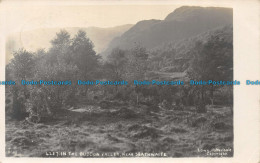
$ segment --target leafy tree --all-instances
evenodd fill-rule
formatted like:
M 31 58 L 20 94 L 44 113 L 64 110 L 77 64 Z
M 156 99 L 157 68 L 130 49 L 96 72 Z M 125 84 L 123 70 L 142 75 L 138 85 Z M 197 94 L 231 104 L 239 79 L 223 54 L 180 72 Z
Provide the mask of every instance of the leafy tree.
M 112 72 L 112 78 L 116 80 L 122 80 L 123 76 L 125 75 L 127 66 L 126 65 L 128 61 L 125 51 L 118 48 L 116 48 L 112 50 L 111 55 L 108 56 L 108 63 L 107 67 L 109 67 Z
M 130 52 L 129 59 L 128 72 L 130 75 L 132 80 L 141 80 L 146 78 L 147 64 L 148 57 L 148 53 L 146 49 L 146 48 L 143 47 L 139 45 L 136 45 Z
M 24 104 L 29 95 L 29 91 L 27 87 L 26 86 L 22 86 L 20 83 L 21 80 L 26 80 L 30 79 L 34 75 L 35 69 L 35 58 L 33 54 L 23 49 L 20 49 L 14 53 L 14 57 L 11 61 L 7 66 L 6 72 L 8 73 L 7 78 L 7 80 L 12 80 L 16 81 L 16 85 L 13 86 L 8 88 L 12 92 L 13 96 L 13 114 L 16 119 L 20 119 L 24 118 L 25 106 Z
M 128 75 L 129 81 L 139 80 L 143 80 L 146 79 L 146 74 L 148 66 L 147 67 L 148 55 L 147 49 L 139 45 L 137 45 L 132 49 L 130 51 L 128 69 Z M 140 86 L 135 86 L 136 99 L 136 103 L 139 105 L 139 94 L 142 93 Z
M 216 36 L 211 36 L 206 43 L 198 42 L 196 44 L 194 49 L 192 49 L 194 53 L 194 57 L 192 61 L 190 69 L 188 70 L 188 74 L 191 79 L 198 80 L 205 80 L 203 81 L 212 80 L 223 80 L 227 81 L 229 80 L 233 80 L 233 46 L 232 42 L 226 41 L 221 38 L 222 37 Z M 210 90 L 210 96 L 213 104 L 215 86 L 211 85 L 209 89 L 207 86 L 201 86 L 200 89 L 201 97 L 201 101 L 205 102 L 205 96 L 206 90 Z
M 70 34 L 66 31 L 65 30 L 61 30 L 60 32 L 56 34 L 56 37 L 52 40 L 51 41 L 51 45 L 52 45 L 48 52 L 49 56 L 48 62 L 53 65 L 54 64 L 63 62 L 68 63 L 70 63 L 71 59 L 70 53 L 69 49 L 71 44 Z
M 12 71 L 12 77 L 16 80 L 25 80 L 33 76 L 33 74 L 35 63 L 35 59 L 33 54 L 23 49 L 21 49 L 14 53 L 14 57 L 9 64 L 9 67 Z
M 37 51 L 36 55 L 37 61 L 36 73 L 34 74 L 34 78 L 43 80 L 48 81 L 65 81 L 70 80 L 75 83 L 77 78 L 78 73 L 78 69 L 71 60 L 71 50 L 70 52 L 71 41 L 69 33 L 65 31 L 61 31 L 56 34 L 56 38 L 51 41 L 51 47 L 47 53 L 41 49 Z M 74 101 L 77 89 L 75 85 L 67 86 L 55 86 L 57 85 L 50 86 L 42 85 L 40 86 L 32 86 L 31 91 L 30 102 L 34 107 L 35 111 L 42 115 L 46 113 L 50 114 L 54 112 L 54 110 L 59 109 L 66 105 L 71 105 L 75 104 L 76 100 Z M 41 103 L 38 99 L 42 99 Z
M 41 103 L 35 102 L 39 99 L 42 99 L 45 104 L 45 112 L 52 112 L 56 109 L 60 109 L 66 105 L 71 105 L 75 104 L 76 100 L 71 103 L 72 101 L 71 100 L 75 99 L 75 95 L 78 88 L 74 85 L 69 86 L 61 85 L 62 86 L 54 85 L 43 85 L 39 86 L 33 86 L 32 90 L 35 90 L 32 92 L 41 92 L 32 94 L 31 99 L 31 103 L 35 105 L 36 108 L 38 108 L 42 111 L 40 112 L 43 113 L 42 104 L 40 105 L 36 105 Z M 78 70 L 76 66 L 69 64 L 69 65 L 64 63 L 58 64 L 51 66 L 47 66 L 45 65 L 42 59 L 42 63 L 38 65 L 37 70 L 38 70 L 36 74 L 35 73 L 35 78 L 47 81 L 65 81 L 70 80 L 75 83 L 76 83 L 77 75 Z M 37 97 L 38 95 L 42 97 L 38 98 Z M 40 95 L 43 94 L 45 95 Z
M 80 75 L 84 78 L 88 77 L 88 79 L 90 79 L 90 75 L 93 75 L 94 71 L 97 69 L 98 65 L 98 61 L 99 57 L 94 50 L 94 46 L 91 40 L 87 37 L 85 32 L 80 30 L 73 39 L 70 47 L 72 55 L 70 56 L 72 57 L 74 62 L 80 71 Z

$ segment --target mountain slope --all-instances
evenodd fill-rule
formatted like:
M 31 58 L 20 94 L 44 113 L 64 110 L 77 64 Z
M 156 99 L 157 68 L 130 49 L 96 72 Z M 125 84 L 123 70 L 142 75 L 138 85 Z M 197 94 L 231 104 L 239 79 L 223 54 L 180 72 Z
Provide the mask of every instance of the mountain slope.
M 214 61 L 218 65 L 215 67 L 222 67 L 221 73 L 229 74 L 231 77 L 233 73 L 233 29 L 232 25 L 228 25 L 223 27 L 217 28 L 185 40 L 179 41 L 178 43 L 174 44 L 163 45 L 154 49 L 150 50 L 150 68 L 152 72 L 157 72 L 149 74 L 153 77 L 156 77 L 162 79 L 167 79 L 169 80 L 176 77 L 183 78 L 185 77 L 187 71 L 191 68 L 191 61 L 197 57 L 202 57 L 196 53 L 197 49 L 196 45 L 201 42 L 201 47 L 204 48 L 209 45 L 208 43 L 214 44 L 214 48 L 210 49 L 218 56 Z
M 186 39 L 215 28 L 226 25 L 232 24 L 233 19 L 232 13 L 232 9 L 228 8 L 224 8 L 206 7 L 207 8 L 199 7 L 191 7 L 185 6 L 177 9 L 173 12 L 168 15 L 164 20 L 147 20 L 139 22 L 127 31 L 122 35 L 112 40 L 106 50 L 102 55 L 106 57 L 110 53 L 113 48 L 118 47 L 125 49 L 131 48 L 135 43 L 141 44 L 143 46 L 149 49 L 153 48 L 160 45 L 171 42 L 175 43 L 181 40 Z

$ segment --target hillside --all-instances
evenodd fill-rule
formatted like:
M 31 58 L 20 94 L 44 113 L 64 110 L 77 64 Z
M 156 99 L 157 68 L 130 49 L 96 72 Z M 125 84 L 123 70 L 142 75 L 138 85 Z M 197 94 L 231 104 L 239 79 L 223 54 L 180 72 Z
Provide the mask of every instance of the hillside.
M 151 60 L 150 68 L 153 70 L 151 74 L 151 78 L 156 78 L 172 80 L 175 78 L 184 78 L 186 72 L 190 67 L 190 62 L 196 57 L 200 57 L 200 55 L 195 56 L 196 46 L 197 43 L 201 43 L 204 48 L 208 42 L 214 43 L 215 45 L 214 52 L 219 56 L 214 62 L 218 63 L 218 67 L 220 66 L 228 60 L 233 58 L 233 28 L 231 24 L 227 26 L 221 27 L 211 30 L 190 38 L 178 42 L 174 44 L 171 43 L 159 46 L 150 50 L 151 55 L 150 56 L 150 62 Z M 228 67 L 223 70 L 223 73 L 231 73 L 229 72 L 233 67 L 233 65 L 227 65 Z
M 227 25 L 232 24 L 233 20 L 232 15 L 232 9 L 228 8 L 224 8 L 206 7 L 207 8 L 199 7 L 193 7 L 185 6 L 177 9 L 171 13 L 163 20 L 145 20 L 139 22 L 127 31 L 122 35 L 113 39 L 104 53 L 102 53 L 105 58 L 110 53 L 113 48 L 118 47 L 124 49 L 128 49 L 132 47 L 136 42 L 147 48 L 150 49 L 170 42 L 173 43 L 189 38 L 218 27 Z

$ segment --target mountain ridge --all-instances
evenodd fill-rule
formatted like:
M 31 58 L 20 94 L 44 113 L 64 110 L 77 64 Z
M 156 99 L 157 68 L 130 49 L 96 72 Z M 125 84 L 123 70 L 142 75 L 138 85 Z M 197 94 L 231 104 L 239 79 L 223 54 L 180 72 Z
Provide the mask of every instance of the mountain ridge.
M 170 42 L 175 43 L 181 40 L 189 38 L 217 27 L 228 25 L 233 23 L 233 19 L 232 8 L 208 7 L 196 7 L 184 6 L 174 10 L 174 11 L 166 16 L 164 20 L 153 20 L 155 19 L 148 20 L 144 20 L 137 23 L 133 26 L 127 31 L 119 37 L 115 37 L 109 44 L 107 49 L 102 53 L 104 59 L 112 50 L 114 48 L 118 47 L 124 49 L 128 49 L 134 46 L 136 43 L 140 44 L 146 48 L 149 49 L 153 48 L 162 44 Z

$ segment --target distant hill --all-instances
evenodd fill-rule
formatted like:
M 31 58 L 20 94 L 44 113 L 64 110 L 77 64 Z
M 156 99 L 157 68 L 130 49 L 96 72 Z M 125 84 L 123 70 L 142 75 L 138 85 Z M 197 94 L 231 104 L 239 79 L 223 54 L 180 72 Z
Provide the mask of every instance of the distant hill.
M 217 63 L 217 67 L 225 67 L 221 72 L 229 74 L 232 76 L 233 68 L 233 64 L 225 65 L 229 59 L 233 61 L 233 29 L 232 25 L 226 25 L 228 26 L 221 27 L 202 33 L 198 35 L 178 42 L 179 43 L 164 45 L 160 46 L 151 50 L 150 51 L 151 68 L 153 71 L 149 74 L 152 78 L 169 79 L 167 80 L 178 78 L 182 78 L 182 79 L 186 76 L 186 72 L 190 67 L 190 62 L 196 57 L 201 57 L 194 55 L 194 51 L 198 42 L 202 43 L 203 46 L 209 42 L 213 42 L 215 45 L 215 49 L 211 49 L 219 56 L 214 62 Z
M 12 52 L 17 50 L 20 48 L 24 48 L 29 51 L 36 51 L 37 49 L 44 48 L 47 50 L 50 46 L 50 40 L 51 40 L 55 37 L 56 33 L 60 31 L 62 29 L 66 30 L 70 33 L 72 38 L 79 30 L 81 30 L 86 31 L 87 35 L 90 39 L 94 43 L 96 52 L 99 53 L 103 51 L 107 46 L 110 41 L 114 38 L 119 36 L 133 26 L 129 24 L 125 25 L 108 28 L 89 27 L 87 28 L 76 27 L 66 28 L 48 28 L 38 29 L 27 31 L 25 31 L 21 33 L 16 33 L 12 34 L 7 37 L 6 50 L 6 61 L 8 62 L 12 56 Z
M 113 39 L 108 46 L 108 48 L 101 54 L 105 57 L 110 53 L 113 48 L 118 47 L 122 49 L 127 49 L 132 47 L 136 43 L 140 44 L 148 49 L 150 49 L 162 45 L 162 44 L 173 43 L 189 38 L 218 27 L 228 25 L 233 23 L 233 12 L 231 8 L 204 7 L 183 6 L 183 7 L 178 8 L 171 13 L 163 20 L 144 20 L 139 22 L 127 31 L 122 35 Z

